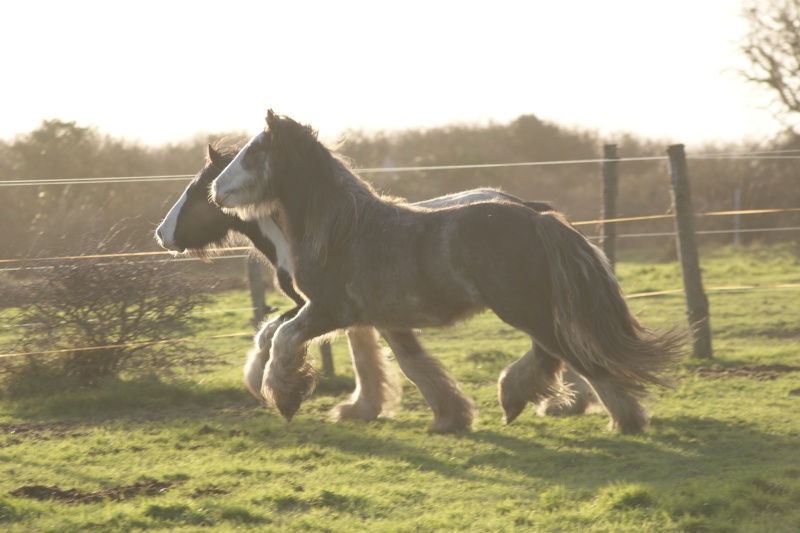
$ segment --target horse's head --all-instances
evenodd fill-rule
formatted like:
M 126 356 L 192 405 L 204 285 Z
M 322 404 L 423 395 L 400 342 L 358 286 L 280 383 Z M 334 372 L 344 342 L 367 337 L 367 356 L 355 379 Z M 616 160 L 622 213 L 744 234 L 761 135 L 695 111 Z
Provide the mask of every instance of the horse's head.
M 228 148 L 220 152 L 209 145 L 207 164 L 196 176 L 156 230 L 156 239 L 161 246 L 170 251 L 178 253 L 191 252 L 202 257 L 207 250 L 223 242 L 231 229 L 235 229 L 239 220 L 235 216 L 225 213 L 216 205 L 210 201 L 210 188 L 213 181 L 232 160 L 237 151 Z
M 212 200 L 228 212 L 234 212 L 242 219 L 249 220 L 268 215 L 272 212 L 278 199 L 278 192 L 292 180 L 292 186 L 301 188 L 309 185 L 302 180 L 316 173 L 308 167 L 318 164 L 320 154 L 329 154 L 318 141 L 316 132 L 308 126 L 299 123 L 288 117 L 276 115 L 270 108 L 266 118 L 266 129 L 251 138 L 214 182 L 212 189 Z
M 270 153 L 272 145 L 272 136 L 269 125 L 276 119 L 274 114 L 270 109 L 267 119 L 267 128 L 252 137 L 220 175 L 214 181 L 211 191 L 213 201 L 219 206 L 228 212 L 235 213 L 241 217 L 247 219 L 256 217 L 260 201 L 265 203 L 271 200 L 269 192 L 271 188 L 270 179 Z

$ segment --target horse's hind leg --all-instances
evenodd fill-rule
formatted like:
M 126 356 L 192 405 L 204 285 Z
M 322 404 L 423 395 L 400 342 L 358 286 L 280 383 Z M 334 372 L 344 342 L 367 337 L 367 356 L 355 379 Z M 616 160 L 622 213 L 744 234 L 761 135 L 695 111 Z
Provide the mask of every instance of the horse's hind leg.
M 639 401 L 644 392 L 643 385 L 624 376 L 612 374 L 607 368 L 600 366 L 586 367 L 573 355 L 568 352 L 558 350 L 559 345 L 552 327 L 548 327 L 546 321 L 535 321 L 533 326 L 536 342 L 546 348 L 549 352 L 554 353 L 571 369 L 582 376 L 591 386 L 607 411 L 610 417 L 609 429 L 618 429 L 624 432 L 635 432 L 640 431 L 646 427 L 648 420 L 647 415 Z
M 602 408 L 600 402 L 591 386 L 578 374 L 568 367 L 562 374 L 561 378 L 565 389 L 571 391 L 571 394 L 548 398 L 539 404 L 537 411 L 538 416 L 553 416 L 576 415 L 583 414 L 595 408 Z
M 434 413 L 434 419 L 429 427 L 430 431 L 438 433 L 451 433 L 469 429 L 476 414 L 476 410 L 471 399 L 464 395 L 458 384 L 439 362 L 424 350 L 413 333 L 407 330 L 380 331 L 394 353 L 404 375 L 416 386 Z
M 545 385 L 552 382 L 552 376 L 559 371 L 553 361 L 557 357 L 585 379 L 589 383 L 608 412 L 611 419 L 609 425 L 609 429 L 618 429 L 624 432 L 637 432 L 645 428 L 649 418 L 639 401 L 645 390 L 642 385 L 623 376 L 613 375 L 604 367 L 585 368 L 569 353 L 559 351 L 559 344 L 550 321 L 536 317 L 528 323 L 536 345 L 548 351 L 536 348 L 503 371 L 501 375 L 501 389 L 499 393 L 506 414 L 505 419 L 507 423 L 514 419 L 524 408 L 524 400 L 533 395 L 523 387 L 530 387 L 535 379 L 541 383 L 534 388 L 541 395 L 546 389 Z M 498 315 L 512 325 L 519 320 L 508 320 L 509 316 L 495 310 Z M 538 368 L 543 370 L 545 377 L 536 379 L 534 375 Z
M 356 384 L 355 389 L 349 398 L 332 409 L 331 418 L 334 422 L 345 419 L 372 420 L 382 414 L 391 414 L 401 399 L 402 391 L 396 374 L 378 342 L 376 331 L 372 328 L 352 328 L 347 331 Z
M 610 415 L 609 430 L 619 430 L 625 433 L 633 433 L 642 431 L 647 427 L 649 419 L 648 415 L 639 400 L 644 393 L 644 388 L 637 384 L 633 385 L 628 381 L 610 374 L 603 369 L 592 372 L 582 372 L 583 377 L 590 383 L 602 403 Z
M 498 398 L 504 413 L 504 423 L 509 424 L 523 411 L 528 402 L 538 403 L 558 393 L 562 388 L 559 374 L 562 368 L 562 362 L 551 355 L 535 343 L 532 348 L 524 355 L 501 372 L 498 383 Z

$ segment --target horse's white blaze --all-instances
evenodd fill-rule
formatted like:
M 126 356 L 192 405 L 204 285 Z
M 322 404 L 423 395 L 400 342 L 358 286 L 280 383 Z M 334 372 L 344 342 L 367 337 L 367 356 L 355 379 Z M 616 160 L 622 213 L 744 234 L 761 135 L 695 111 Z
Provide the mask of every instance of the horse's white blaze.
M 260 217 L 258 221 L 259 228 L 262 234 L 272 241 L 276 250 L 276 263 L 275 267 L 283 269 L 289 273 L 293 273 L 293 267 L 291 257 L 291 247 L 288 241 L 282 231 L 277 225 L 271 217 Z
M 176 249 L 174 240 L 178 217 L 181 210 L 186 201 L 187 197 L 185 190 L 184 192 L 168 213 L 156 230 L 157 239 L 162 247 L 168 250 L 182 252 L 183 250 Z
M 219 175 L 214 181 L 212 185 L 212 197 L 215 203 L 224 209 L 234 210 L 235 208 L 242 207 L 246 202 L 246 196 L 243 195 L 246 183 L 251 179 L 248 171 L 244 168 L 243 163 L 244 155 L 247 149 L 265 133 L 261 132 L 250 139 L 246 145 L 239 151 L 231 162 Z

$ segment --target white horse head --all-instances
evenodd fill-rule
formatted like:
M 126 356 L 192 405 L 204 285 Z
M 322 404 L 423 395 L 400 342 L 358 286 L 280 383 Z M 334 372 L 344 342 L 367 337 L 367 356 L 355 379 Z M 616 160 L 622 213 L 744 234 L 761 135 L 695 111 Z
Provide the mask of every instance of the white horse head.
M 270 177 L 270 162 L 269 157 L 272 140 L 269 130 L 271 124 L 279 119 L 270 109 L 266 119 L 268 128 L 252 137 L 214 181 L 211 192 L 212 200 L 225 211 L 236 215 L 245 220 L 251 220 L 269 214 L 274 199 L 273 186 Z

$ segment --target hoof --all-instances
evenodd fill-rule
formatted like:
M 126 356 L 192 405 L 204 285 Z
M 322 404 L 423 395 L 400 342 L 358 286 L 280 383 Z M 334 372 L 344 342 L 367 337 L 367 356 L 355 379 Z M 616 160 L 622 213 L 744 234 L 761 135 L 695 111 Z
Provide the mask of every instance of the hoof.
M 515 393 L 516 389 L 507 385 L 505 379 L 501 379 L 498 392 L 499 402 L 504 413 L 503 420 L 503 424 L 511 424 L 523 411 L 527 404 L 527 399 L 520 395 Z
M 278 410 L 280 414 L 287 422 L 291 422 L 293 417 L 299 409 L 302 402 L 302 397 L 299 395 L 290 397 L 284 396 L 280 400 L 274 399 L 273 404 Z
M 574 397 L 555 397 L 549 398 L 540 403 L 536 412 L 538 416 L 561 416 L 580 415 L 585 413 L 590 404 L 586 399 L 578 395 Z
M 645 413 L 636 413 L 635 415 L 619 420 L 611 419 L 607 427 L 608 431 L 615 431 L 624 434 L 636 434 L 644 432 L 649 423 L 649 419 Z
M 514 406 L 506 405 L 502 406 L 504 413 L 502 420 L 505 425 L 510 424 L 521 414 L 525 407 L 525 402 L 520 405 L 512 405 Z
M 304 364 L 296 373 L 283 379 L 276 377 L 275 373 L 270 371 L 270 365 L 268 365 L 261 391 L 266 401 L 275 407 L 284 419 L 290 421 L 298 410 L 304 398 L 312 393 L 316 384 L 316 375 L 310 365 Z
M 443 434 L 450 434 L 468 432 L 471 430 L 471 421 L 455 420 L 435 420 L 429 425 L 428 430 L 430 433 Z
M 381 414 L 381 410 L 380 406 L 376 407 L 362 402 L 356 401 L 354 402 L 346 401 L 334 407 L 330 412 L 330 417 L 333 422 L 338 422 L 342 420 L 357 420 L 370 421 L 375 419 Z

